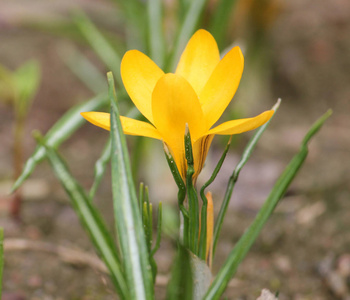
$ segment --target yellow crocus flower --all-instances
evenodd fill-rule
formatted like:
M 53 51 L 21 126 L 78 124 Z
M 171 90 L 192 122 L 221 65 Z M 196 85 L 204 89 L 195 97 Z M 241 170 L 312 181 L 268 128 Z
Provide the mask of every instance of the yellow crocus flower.
M 201 29 L 192 36 L 183 53 L 177 66 L 175 73 L 165 73 L 147 56 L 136 50 L 129 50 L 124 56 L 121 63 L 121 75 L 125 88 L 131 99 L 140 112 L 146 117 L 149 123 L 121 116 L 122 127 L 125 134 L 149 137 L 165 141 L 172 154 L 181 175 L 185 179 L 187 166 L 185 156 L 184 139 L 185 129 L 187 123 L 191 135 L 193 151 L 195 173 L 193 178 L 195 180 L 203 167 L 210 145 L 215 134 L 224 135 L 232 135 L 252 130 L 262 125 L 270 119 L 273 114 L 272 110 L 266 111 L 255 117 L 228 121 L 212 128 L 221 116 L 233 97 L 238 87 L 243 72 L 244 60 L 240 47 L 234 47 L 221 59 L 215 39 L 209 32 Z M 81 115 L 91 123 L 108 130 L 110 129 L 110 114 L 101 112 L 85 112 Z

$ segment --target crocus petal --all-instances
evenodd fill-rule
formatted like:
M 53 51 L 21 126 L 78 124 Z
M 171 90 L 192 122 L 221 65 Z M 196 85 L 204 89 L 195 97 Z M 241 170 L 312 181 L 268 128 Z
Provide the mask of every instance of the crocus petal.
M 122 125 L 123 130 L 125 134 L 132 135 L 149 137 L 157 139 L 162 139 L 159 133 L 155 127 L 148 123 L 141 121 L 121 116 L 120 118 Z M 86 120 L 95 125 L 107 130 L 110 130 L 110 114 L 101 112 L 84 112 L 80 114 L 86 119 Z
M 164 75 L 157 83 L 152 95 L 152 109 L 155 126 L 163 136 L 165 140 L 174 136 L 177 138 L 180 136 L 183 144 L 186 123 L 188 124 L 192 139 L 194 139 L 203 133 L 203 114 L 197 95 L 191 86 L 182 76 L 170 73 Z
M 205 162 L 211 143 L 213 139 L 214 135 L 205 135 L 194 142 L 192 149 L 193 150 L 195 174 L 193 176 L 194 179 L 196 179 L 204 166 Z
M 152 97 L 152 107 L 154 122 L 155 126 L 158 130 L 171 151 L 181 174 L 184 175 L 185 169 L 184 138 L 186 123 L 188 124 L 192 140 L 196 140 L 198 136 L 202 135 L 205 128 L 203 124 L 203 115 L 197 95 L 191 86 L 182 76 L 174 74 L 166 74 L 156 84 Z
M 208 129 L 218 120 L 232 99 L 238 87 L 242 75 L 244 64 L 244 59 L 239 47 L 235 47 L 229 51 L 219 63 L 201 92 L 199 97 L 204 115 L 207 121 Z
M 176 74 L 183 76 L 191 85 L 197 94 L 199 95 L 214 69 L 220 61 L 220 54 L 215 40 L 211 34 L 204 30 L 198 30 L 192 37 L 188 43 L 181 57 L 176 70 Z
M 134 104 L 139 110 L 149 121 L 153 123 L 151 99 L 153 90 L 158 80 L 164 73 L 151 59 L 144 54 L 136 50 L 129 50 L 124 56 L 121 63 L 121 76 L 126 90 Z
M 240 133 L 255 129 L 260 126 L 267 122 L 272 116 L 274 112 L 273 110 L 269 110 L 262 113 L 255 117 L 235 120 L 229 121 L 219 125 L 216 127 L 210 130 L 207 134 L 208 134 L 231 135 Z

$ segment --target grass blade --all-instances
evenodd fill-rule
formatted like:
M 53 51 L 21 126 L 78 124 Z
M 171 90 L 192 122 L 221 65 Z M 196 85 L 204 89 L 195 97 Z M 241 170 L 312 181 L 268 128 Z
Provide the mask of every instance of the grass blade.
M 327 119 L 328 119 L 332 112 L 330 110 L 314 123 L 314 124 L 306 135 L 301 145 L 300 151 L 296 154 L 277 181 L 265 202 L 251 225 L 240 239 L 217 275 L 204 299 L 206 300 L 213 299 L 219 299 L 224 291 L 230 280 L 235 273 L 239 265 L 249 250 L 268 219 L 274 210 L 279 201 L 283 196 L 302 165 L 308 153 L 308 143 L 313 136 L 317 133 Z
M 109 138 L 104 148 L 100 157 L 96 162 L 95 164 L 94 177 L 94 181 L 89 193 L 91 199 L 93 199 L 96 193 L 98 187 L 101 181 L 106 169 L 107 165 L 110 160 L 111 152 L 111 142 L 110 138 Z
M 97 94 L 98 94 L 107 89 L 105 78 L 98 69 L 98 68 L 91 63 L 90 60 L 77 49 L 71 45 L 69 47 L 67 46 L 60 48 L 58 53 L 63 61 L 69 68 L 79 79 L 88 89 Z
M 105 65 L 109 70 L 116 74 L 116 79 L 120 87 L 124 87 L 123 86 L 120 74 L 120 67 L 121 59 L 119 55 L 112 46 L 109 42 L 98 29 L 91 21 L 83 12 L 80 11 L 75 14 L 75 21 L 79 29 L 89 43 L 90 45 Z
M 175 44 L 174 51 L 172 54 L 167 70 L 171 72 L 175 71 L 175 68 L 178 61 L 181 53 L 185 47 L 186 44 L 194 32 L 197 24 L 199 20 L 207 0 L 193 0 L 190 5 L 183 22 L 181 26 L 179 34 L 177 35 L 177 39 Z
M 104 174 L 109 161 L 110 161 L 111 151 L 111 143 L 110 138 L 109 138 L 105 146 L 99 159 L 96 161 L 95 166 L 94 182 L 90 190 L 89 196 L 90 194 L 91 199 L 93 199 Z M 139 154 L 139 147 L 142 151 L 142 137 L 138 137 L 135 148 L 137 148 L 138 149 L 134 150 L 133 162 L 138 161 L 136 162 L 140 162 L 141 152 L 141 150 Z M 138 118 L 140 113 L 136 110 L 133 108 L 125 115 L 128 117 L 137 119 Z M 135 171 L 136 172 L 132 174 L 138 173 Z M 136 178 L 136 176 L 133 177 Z M 134 168 L 134 163 L 133 166 Z M 136 165 L 135 168 L 136 170 Z
M 205 190 L 215 179 L 220 170 L 225 159 L 228 151 L 230 147 L 231 143 L 232 136 L 230 136 L 229 140 L 222 155 L 215 168 L 211 176 L 208 181 L 204 184 L 200 190 L 200 195 L 202 200 L 201 217 L 200 243 L 199 252 L 199 257 L 204 260 L 205 260 L 206 256 L 207 246 L 207 212 L 208 200 L 205 194 Z
M 178 250 L 173 264 L 171 278 L 167 290 L 167 295 L 166 300 L 193 300 L 193 277 L 191 265 L 191 261 L 190 252 L 183 246 L 179 242 L 178 246 Z
M 147 10 L 148 8 L 148 37 L 149 41 L 148 42 L 150 50 L 150 56 L 153 61 L 161 68 L 163 68 L 165 51 L 164 36 L 162 30 L 163 26 L 162 22 L 163 12 L 162 0 L 149 0 Z
M 157 234 L 156 241 L 154 247 L 151 252 L 151 254 L 153 257 L 158 250 L 160 246 L 162 230 L 162 202 L 159 202 L 158 207 L 157 227 Z
M 48 132 L 45 136 L 45 143 L 50 147 L 56 148 L 73 134 L 85 121 L 80 115 L 80 112 L 95 110 L 97 110 L 107 105 L 108 103 L 108 97 L 105 95 L 100 95 L 86 102 L 77 105 L 72 108 L 59 119 Z M 16 190 L 31 174 L 34 170 L 37 164 L 42 161 L 46 154 L 45 147 L 39 145 L 35 150 L 31 157 L 27 161 L 24 166 L 22 173 L 18 179 L 17 179 L 12 188 L 12 192 Z
M 92 205 L 91 200 L 69 171 L 66 165 L 54 149 L 46 144 L 44 144 L 48 158 L 53 168 L 55 174 L 61 183 L 71 200 L 72 205 L 80 220 L 83 226 L 87 231 L 94 245 L 111 273 L 111 277 L 119 293 L 124 299 L 128 299 L 128 290 L 125 281 L 124 275 L 122 271 L 121 266 L 113 240 L 96 208 Z
M 122 11 L 124 16 L 126 20 L 126 27 L 125 25 L 126 33 L 126 40 L 128 48 L 140 49 L 140 51 L 144 50 L 147 42 L 147 34 L 145 25 L 147 21 L 146 18 L 147 14 L 145 14 L 145 1 L 133 0 L 114 0 L 114 1 Z
M 187 122 L 186 124 L 186 128 L 184 141 L 185 145 L 185 155 L 187 162 L 186 185 L 188 201 L 189 221 L 189 248 L 196 256 L 198 253 L 198 247 L 199 225 L 199 208 L 197 192 L 194 185 L 193 180 L 193 176 L 195 172 L 194 166 L 194 162 L 192 149 L 191 136 L 189 130 Z
M 29 110 L 31 104 L 40 84 L 41 74 L 41 69 L 39 64 L 36 60 L 32 60 L 27 62 L 21 66 L 13 73 L 13 77 L 14 81 L 16 94 L 15 100 L 15 109 L 17 118 L 22 119 L 26 116 Z
M 130 299 L 135 299 L 140 300 L 145 299 L 149 300 L 154 299 L 153 283 L 150 263 L 149 262 L 147 249 L 140 211 L 138 207 L 138 202 L 132 177 L 128 153 L 127 150 L 125 137 L 123 133 L 118 110 L 116 103 L 116 97 L 114 87 L 114 81 L 112 73 L 108 73 L 109 93 L 111 101 L 111 139 L 112 181 L 112 185 L 114 209 L 116 225 L 116 229 L 118 233 L 119 243 L 121 247 L 125 272 L 130 295 Z
M 225 35 L 227 32 L 228 24 L 231 20 L 232 12 L 232 7 L 237 4 L 238 0 L 222 0 L 218 2 L 218 3 L 214 13 L 211 19 L 210 25 L 209 26 L 209 30 L 212 34 L 217 42 L 219 49 L 223 49 L 225 45 L 224 44 Z
M 245 149 L 239 162 L 229 180 L 225 194 L 215 226 L 214 230 L 213 245 L 213 255 L 214 257 L 217 244 L 221 229 L 227 209 L 235 184 L 238 179 L 239 174 L 241 170 L 248 160 L 251 154 L 260 138 L 272 119 L 274 115 L 273 115 L 268 122 L 261 126 L 251 139 Z M 273 108 L 275 114 L 279 107 L 281 101 L 279 98 L 277 102 Z

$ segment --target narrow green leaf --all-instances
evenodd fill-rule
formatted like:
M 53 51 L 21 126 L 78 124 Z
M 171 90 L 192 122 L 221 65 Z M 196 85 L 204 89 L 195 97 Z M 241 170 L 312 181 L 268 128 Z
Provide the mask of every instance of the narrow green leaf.
M 15 109 L 16 113 L 19 118 L 23 118 L 27 114 L 31 104 L 34 96 L 38 89 L 40 83 L 41 73 L 40 67 L 37 61 L 32 60 L 32 61 L 27 62 L 19 68 L 13 73 L 13 77 L 16 90 L 16 98 Z
M 110 72 L 107 74 L 109 86 L 109 94 L 111 102 L 111 136 L 112 146 L 111 150 L 112 164 L 112 185 L 114 209 L 116 228 L 122 253 L 128 288 L 130 293 L 130 299 L 135 299 L 140 300 L 145 299 L 149 300 L 154 299 L 153 282 L 143 227 L 135 189 L 132 177 L 125 137 L 123 133 L 118 110 L 116 103 L 116 98 L 113 75 Z
M 162 230 L 162 202 L 159 202 L 158 207 L 157 227 L 157 236 L 155 244 L 153 249 L 152 250 L 151 255 L 154 256 L 154 255 L 158 250 L 160 246 Z
M 215 179 L 221 168 L 231 144 L 232 136 L 230 136 L 229 140 L 221 157 L 208 181 L 203 185 L 200 191 L 201 198 L 203 203 L 202 202 L 201 217 L 201 223 L 200 240 L 199 253 L 199 257 L 204 260 L 206 259 L 205 254 L 206 256 L 207 238 L 207 202 L 208 202 L 205 194 L 205 190 Z
M 101 60 L 109 70 L 116 74 L 116 79 L 120 87 L 124 87 L 123 86 L 120 74 L 120 67 L 121 59 L 119 55 L 112 46 L 109 42 L 98 29 L 91 21 L 83 12 L 80 11 L 75 14 L 74 18 L 77 25 L 79 29 Z
M 146 7 L 144 1 L 134 0 L 127 0 L 129 1 L 121 0 L 114 0 L 114 1 L 122 11 L 123 15 L 126 20 L 126 27 L 125 25 L 126 33 L 126 37 L 127 47 L 130 48 L 139 49 L 140 51 L 146 49 L 145 44 L 146 46 L 147 40 L 147 26 L 145 26 L 146 22 L 147 22 L 146 18 L 147 14 L 145 14 Z
M 217 244 L 220 233 L 224 219 L 228 206 L 235 184 L 238 179 L 239 174 L 241 170 L 248 160 L 252 153 L 257 143 L 278 109 L 281 101 L 282 100 L 278 99 L 277 103 L 273 106 L 274 114 L 269 121 L 260 127 L 251 139 L 247 145 L 243 153 L 241 158 L 229 180 L 226 190 L 225 194 L 216 223 L 214 228 L 213 247 L 213 257 L 214 257 Z
M 167 290 L 167 295 L 166 300 L 193 300 L 193 277 L 192 273 L 191 264 L 190 252 L 184 247 L 180 244 L 178 244 L 178 250 L 172 268 L 172 272 L 170 281 Z
M 104 148 L 100 157 L 96 162 L 95 164 L 94 177 L 94 181 L 89 194 L 91 199 L 93 199 L 96 193 L 98 187 L 102 179 L 106 169 L 107 165 L 110 160 L 111 152 L 111 142 L 110 138 L 109 138 Z
M 174 159 L 167 146 L 165 142 L 163 142 L 164 150 L 165 155 L 174 179 L 178 187 L 178 196 L 177 194 L 178 201 L 178 205 L 181 212 L 182 216 L 180 216 L 180 221 L 184 225 L 179 228 L 183 228 L 180 234 L 180 240 L 185 247 L 189 247 L 189 213 L 184 204 L 185 199 L 186 195 L 186 187 L 179 171 L 177 167 Z
M 139 206 L 140 212 L 142 212 L 144 199 L 144 184 L 145 183 L 141 182 L 139 188 Z
M 145 234 L 148 235 L 148 244 L 149 254 L 151 251 L 153 240 L 153 212 L 152 203 L 150 203 L 149 197 L 149 193 L 148 186 L 145 186 L 145 191 L 144 200 L 146 204 L 147 213 L 148 217 L 147 222 L 147 228 L 148 232 Z
M 45 136 L 45 140 L 46 144 L 50 147 L 56 148 L 73 134 L 85 121 L 81 116 L 80 112 L 97 110 L 100 109 L 108 104 L 108 97 L 105 95 L 99 95 L 88 101 L 77 105 L 73 107 L 58 120 L 48 132 Z M 31 174 L 34 170 L 37 164 L 42 161 L 46 154 L 45 147 L 38 145 L 31 157 L 27 161 L 24 166 L 22 173 L 18 179 L 17 179 L 12 188 L 12 192 L 16 190 Z
M 91 202 L 91 200 L 69 171 L 64 161 L 59 156 L 53 148 L 46 143 L 41 145 L 45 148 L 49 160 L 57 177 L 61 183 L 71 200 L 72 205 L 80 220 L 83 226 L 87 231 L 94 245 L 111 273 L 111 277 L 119 293 L 124 299 L 128 299 L 128 290 L 117 253 L 117 250 L 113 240 L 97 209 Z M 45 143 L 42 139 L 40 143 Z
M 149 201 L 145 199 L 144 201 L 143 203 L 142 218 L 143 225 L 145 236 L 147 248 L 149 260 L 149 263 L 151 267 L 153 278 L 153 283 L 155 283 L 158 268 L 152 253 L 153 233 L 153 229 L 152 220 L 153 218 L 152 205 Z M 147 193 L 148 195 L 148 191 L 146 191 L 146 194 L 144 198 L 148 198 Z
M 194 186 L 193 181 L 193 176 L 195 172 L 194 167 L 194 162 L 193 158 L 191 137 L 188 126 L 186 123 L 186 131 L 184 140 L 185 144 L 185 154 L 187 162 L 187 168 L 186 181 L 188 202 L 189 220 L 189 243 L 190 249 L 193 253 L 197 255 L 198 251 L 199 222 L 199 208 L 197 192 Z
M 2 299 L 2 287 L 3 279 L 2 281 L 3 276 L 4 258 L 3 248 L 4 238 L 4 231 L 2 227 L 0 227 L 0 299 Z
M 224 43 L 225 34 L 227 33 L 228 25 L 232 18 L 231 18 L 233 11 L 232 12 L 232 7 L 237 4 L 238 0 L 221 0 L 217 3 L 217 7 L 216 7 L 212 17 L 210 20 L 209 30 L 214 37 L 217 42 L 219 49 L 221 49 L 225 46 Z
M 72 45 L 60 48 L 58 53 L 63 61 L 69 68 L 88 89 L 97 94 L 101 93 L 103 91 L 107 90 L 107 85 L 104 77 L 98 69 L 97 67 L 92 64 L 88 58 L 84 55 L 76 48 Z
M 306 135 L 301 145 L 300 150 L 293 158 L 277 181 L 269 195 L 253 222 L 240 239 L 230 254 L 223 266 L 218 273 L 209 290 L 204 299 L 206 300 L 213 299 L 219 299 L 224 291 L 230 280 L 236 272 L 239 265 L 242 261 L 258 236 L 264 225 L 274 210 L 279 201 L 283 196 L 302 165 L 308 153 L 308 143 L 313 136 L 317 133 L 327 119 L 328 119 L 332 112 L 330 110 L 314 123 L 314 124 Z
M 184 20 L 186 14 L 188 10 L 191 3 L 191 0 L 179 0 L 177 6 L 177 21 L 181 24 Z
M 167 70 L 172 72 L 174 71 L 182 51 L 184 50 L 186 44 L 194 32 L 203 10 L 205 5 L 208 0 L 193 0 L 190 5 L 185 16 L 184 20 L 182 24 L 175 44 L 174 51 L 172 54 Z
M 139 171 L 140 167 L 142 164 L 142 160 L 144 157 L 144 152 L 146 144 L 146 139 L 145 141 L 144 137 L 139 136 L 135 136 L 134 139 L 135 145 L 134 143 L 133 150 L 131 158 L 132 156 L 132 163 L 131 167 L 132 169 L 132 173 L 135 183 L 139 177 Z
M 99 159 L 96 161 L 95 166 L 94 182 L 90 190 L 90 196 L 92 200 L 94 196 L 102 179 L 106 169 L 111 156 L 111 143 L 110 138 L 109 138 L 105 146 Z M 132 118 L 138 119 L 140 113 L 135 111 L 133 107 L 132 109 L 130 109 L 126 116 Z M 136 140 L 140 141 L 136 144 L 138 148 L 141 143 L 143 137 L 137 137 L 140 138 Z M 136 161 L 140 161 L 139 160 L 138 154 L 136 158 L 134 155 L 133 159 Z M 142 149 L 141 145 L 139 149 Z
M 160 0 L 150 0 L 147 2 L 148 18 L 148 35 L 150 52 L 150 56 L 153 61 L 161 68 L 163 67 L 164 63 L 165 47 L 163 30 L 163 25 L 162 21 L 163 17 L 163 2 Z
M 149 219 L 150 217 L 148 213 L 148 206 L 146 202 L 143 202 L 142 219 L 143 223 L 143 227 L 145 235 L 146 243 L 148 251 L 150 254 L 151 246 L 151 240 L 149 224 Z
M 186 195 L 186 188 L 185 184 L 177 167 L 176 164 L 175 160 L 170 152 L 169 148 L 168 147 L 164 141 L 163 143 L 164 151 L 169 167 L 171 171 L 176 184 L 177 184 L 179 190 L 178 193 L 178 203 L 181 210 L 182 206 L 184 209 L 183 203 L 185 199 Z
M 173 176 L 174 180 L 178 187 L 178 196 L 177 194 L 178 201 L 178 205 L 182 215 L 180 215 L 180 224 L 181 222 L 180 228 L 182 228 L 180 235 L 180 241 L 184 246 L 188 248 L 190 244 L 189 241 L 189 213 L 184 204 L 187 189 L 179 171 L 176 165 L 175 159 L 173 157 L 168 147 L 164 141 L 163 143 L 164 151 L 168 164 Z

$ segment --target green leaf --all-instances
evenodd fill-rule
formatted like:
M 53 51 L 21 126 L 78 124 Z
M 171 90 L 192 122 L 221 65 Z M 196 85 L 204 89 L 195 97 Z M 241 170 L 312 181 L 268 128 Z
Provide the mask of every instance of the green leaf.
M 145 138 L 140 136 L 135 136 L 134 139 L 134 143 L 132 151 L 131 159 L 132 163 L 131 162 L 132 173 L 135 183 L 139 177 L 139 172 L 140 168 L 142 165 L 142 159 L 144 158 L 146 142 L 147 142 Z
M 61 47 L 59 53 L 60 57 L 69 68 L 88 89 L 97 94 L 101 93 L 103 91 L 107 90 L 107 85 L 104 77 L 101 73 L 96 66 L 93 65 L 88 58 L 84 55 L 76 48 L 72 45 L 68 45 L 70 46 Z
M 158 250 L 160 246 L 162 230 L 162 202 L 159 202 L 158 207 L 157 227 L 157 236 L 155 244 L 153 249 L 152 250 L 151 254 L 153 257 Z
M 83 12 L 79 11 L 75 15 L 74 19 L 79 29 L 89 43 L 90 45 L 105 65 L 109 70 L 116 74 L 116 79 L 119 85 L 122 89 L 123 85 L 120 74 L 120 67 L 121 59 L 119 55 L 112 46 L 109 42 L 98 29 L 91 21 Z
M 179 235 L 183 237 L 182 238 L 181 242 L 187 247 L 189 247 L 189 213 L 184 204 L 184 203 L 186 196 L 186 186 L 176 165 L 175 159 L 173 157 L 168 147 L 164 141 L 163 143 L 164 151 L 169 167 L 171 171 L 176 184 L 177 184 L 178 188 L 178 196 L 177 194 L 178 201 L 178 205 L 181 212 L 182 216 L 181 222 L 183 222 L 182 230 L 182 234 Z
M 197 255 L 198 251 L 199 222 L 199 208 L 197 192 L 194 186 L 193 181 L 193 176 L 195 172 L 194 166 L 194 162 L 192 150 L 191 136 L 189 131 L 188 124 L 186 124 L 186 130 L 184 139 L 185 147 L 185 155 L 187 162 L 186 186 L 187 192 L 188 201 L 189 221 L 189 248 L 193 253 Z
M 186 196 L 186 188 L 185 184 L 177 167 L 175 160 L 172 155 L 168 147 L 164 141 L 163 143 L 164 151 L 169 167 L 171 171 L 176 184 L 177 184 L 178 188 L 178 204 L 181 211 L 186 210 L 183 204 Z M 183 211 L 185 215 L 188 215 L 188 212 Z
M 279 201 L 283 196 L 302 165 L 308 153 L 308 143 L 313 136 L 318 132 L 324 123 L 330 116 L 332 112 L 330 110 L 314 123 L 314 124 L 306 135 L 301 145 L 300 150 L 293 158 L 277 181 L 269 195 L 253 222 L 240 239 L 230 254 L 223 266 L 218 273 L 209 290 L 204 299 L 206 300 L 213 299 L 219 299 L 232 277 L 236 272 L 239 265 L 242 261 L 258 236 L 264 225 L 274 210 Z
M 207 205 L 208 201 L 206 196 L 205 194 L 205 190 L 215 179 L 221 168 L 226 157 L 226 156 L 231 144 L 232 136 L 230 136 L 229 140 L 221 157 L 208 181 L 203 185 L 200 191 L 200 195 L 202 200 L 201 219 L 200 243 L 199 250 L 199 257 L 204 260 L 206 259 L 207 235 Z
M 162 21 L 163 13 L 163 5 L 161 0 L 150 0 L 147 2 L 148 16 L 148 36 L 150 52 L 150 56 L 153 61 L 161 68 L 163 67 L 164 63 L 165 47 L 163 31 L 162 32 L 163 25 Z
M 33 98 L 39 86 L 41 74 L 40 67 L 38 62 L 33 60 L 26 63 L 16 70 L 13 74 L 14 81 L 16 92 L 16 98 L 15 109 L 18 117 L 23 118 L 27 113 L 31 104 Z
M 172 272 L 170 281 L 167 290 L 167 295 L 166 300 L 193 300 L 193 278 L 191 266 L 191 259 L 189 250 L 188 250 L 180 244 L 178 244 L 178 250 L 172 268 Z
M 174 47 L 174 51 L 172 54 L 167 70 L 173 72 L 179 59 L 181 54 L 190 38 L 194 32 L 203 10 L 207 0 L 193 0 L 186 14 L 183 22 L 182 22 L 180 30 Z
M 278 109 L 281 101 L 279 98 L 277 102 L 272 109 L 274 110 L 274 114 L 269 121 L 260 127 L 251 139 L 247 145 L 242 155 L 241 159 L 232 174 L 229 180 L 225 194 L 215 226 L 214 230 L 213 243 L 213 256 L 214 256 L 218 240 L 224 219 L 228 206 L 235 184 L 238 179 L 239 173 L 250 157 L 257 143 Z
M 140 300 L 145 299 L 149 300 L 154 299 L 153 282 L 143 227 L 135 189 L 132 177 L 125 137 L 123 133 L 118 110 L 116 103 L 116 96 L 114 86 L 114 82 L 112 73 L 108 73 L 109 95 L 111 102 L 111 138 L 112 181 L 112 185 L 114 209 L 116 228 L 122 253 L 128 288 L 130 293 L 130 299 Z
M 45 136 L 45 143 L 50 147 L 56 148 L 73 134 L 85 121 L 81 116 L 80 112 L 97 110 L 100 109 L 108 104 L 108 97 L 105 95 L 99 95 L 88 101 L 77 105 L 71 108 L 68 112 L 64 114 L 62 118 L 58 120 L 48 132 Z M 34 170 L 37 164 L 45 158 L 46 152 L 45 147 L 38 145 L 31 157 L 27 161 L 24 166 L 22 173 L 18 179 L 17 179 L 12 188 L 12 192 L 16 190 L 31 174 Z
M 3 246 L 4 238 L 4 231 L 2 227 L 0 227 L 0 300 L 2 296 L 2 285 L 3 279 L 2 281 L 3 276 L 4 258 L 3 252 L 4 252 Z
M 93 243 L 111 273 L 111 277 L 119 293 L 124 299 L 128 299 L 128 290 L 117 253 L 117 250 L 112 238 L 107 229 L 96 207 L 93 206 L 91 200 L 69 171 L 64 161 L 59 156 L 54 149 L 47 144 L 43 144 L 44 142 L 42 138 L 41 142 L 46 151 L 49 160 L 57 177 L 61 183 L 71 200 L 72 205 L 80 220 L 83 226 L 88 232 Z
M 96 162 L 95 164 L 94 175 L 94 181 L 89 193 L 91 198 L 93 198 L 100 184 L 106 169 L 111 156 L 111 143 L 110 138 L 109 138 L 104 148 L 100 157 Z M 138 137 L 136 145 L 138 151 L 134 151 L 133 162 L 138 161 L 139 163 L 142 152 L 138 150 L 141 149 L 142 151 L 142 137 Z M 126 115 L 127 117 L 136 119 L 138 118 L 140 113 L 132 107 Z
M 106 169 L 107 165 L 110 160 L 111 152 L 111 142 L 110 138 L 109 138 L 104 148 L 100 157 L 96 162 L 95 164 L 94 175 L 94 181 L 89 194 L 91 199 L 93 199 L 96 193 L 98 187 L 102 179 Z
M 238 0 L 220 0 L 218 2 L 212 17 L 210 20 L 209 30 L 214 37 L 219 47 L 219 49 L 221 49 L 225 46 L 224 41 L 226 32 L 227 34 L 228 24 L 231 20 L 232 12 L 233 14 L 232 7 L 237 4 Z
M 138 49 L 141 51 L 145 49 L 146 42 L 147 38 L 147 33 L 145 25 L 147 21 L 146 18 L 147 14 L 145 14 L 146 7 L 145 6 L 144 1 L 134 0 L 127 0 L 129 1 L 121 0 L 113 0 L 118 6 L 123 13 L 123 15 L 126 21 L 125 30 L 126 28 L 126 37 L 127 47 L 130 48 Z

